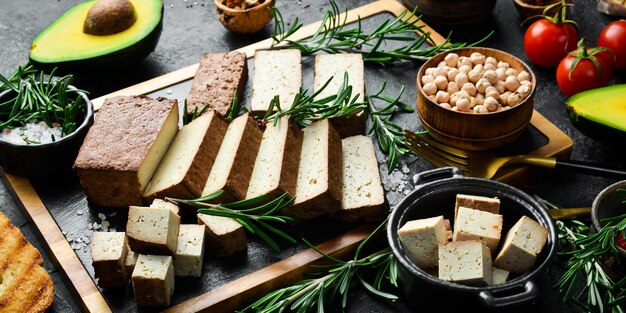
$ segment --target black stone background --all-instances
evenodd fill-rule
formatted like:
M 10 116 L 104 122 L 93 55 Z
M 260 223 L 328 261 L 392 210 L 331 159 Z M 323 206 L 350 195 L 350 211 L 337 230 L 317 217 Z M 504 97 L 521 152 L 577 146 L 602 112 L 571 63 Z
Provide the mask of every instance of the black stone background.
M 160 42 L 154 53 L 135 67 L 108 75 L 96 73 L 79 77 L 74 84 L 90 92 L 93 98 L 196 63 L 202 53 L 235 49 L 268 37 L 271 33 L 271 26 L 256 35 L 236 35 L 225 30 L 217 20 L 212 1 L 204 0 L 165 0 L 164 26 Z M 35 36 L 57 17 L 78 1 L 27 0 L 19 1 L 0 0 L 0 73 L 8 76 L 17 66 L 26 63 L 30 43 Z M 538 88 L 535 100 L 535 108 L 574 140 L 573 159 L 607 163 L 626 163 L 621 153 L 582 133 L 570 123 L 563 105 L 565 99 L 554 82 L 554 70 L 538 68 L 530 64 L 538 78 Z M 272 253 L 259 242 L 252 240 L 246 254 L 222 260 L 208 257 L 205 263 L 205 277 L 202 281 L 178 279 L 174 304 L 192 297 L 205 289 L 214 287 L 300 251 L 302 246 L 286 247 L 281 254 Z M 74 177 L 53 181 L 35 180 L 33 184 L 63 230 L 72 235 L 88 233 L 86 227 L 89 222 L 98 221 L 97 213 L 110 211 L 88 205 Z M 589 206 L 598 192 L 615 180 L 573 174 L 543 171 L 540 179 L 522 189 L 565 207 Z M 522 21 L 510 0 L 499 0 L 491 18 L 479 24 L 453 30 L 453 39 L 457 41 L 470 41 L 481 38 L 491 30 L 495 30 L 495 35 L 483 45 L 504 50 L 527 61 L 523 50 L 522 39 L 525 27 L 519 26 Z M 19 210 L 3 183 L 0 187 L 0 211 L 6 215 L 44 255 L 44 266 L 51 274 L 55 283 L 55 300 L 51 312 L 78 312 L 80 308 L 63 281 L 63 277 L 43 246 L 37 231 Z M 404 84 L 407 88 L 403 100 L 408 103 L 415 103 L 414 78 L 420 63 L 408 63 L 388 68 L 368 67 L 366 75 L 368 90 L 375 90 L 382 78 L 391 81 L 389 92 L 393 94 Z M 602 28 L 614 19 L 598 13 L 593 0 L 576 0 L 570 16 L 580 24 L 582 35 L 594 43 Z M 329 6 L 326 0 L 310 0 L 296 1 L 278 0 L 278 6 L 288 22 L 297 16 L 305 24 L 319 20 Z M 560 302 L 551 287 L 563 268 L 557 263 L 552 271 L 537 282 L 542 291 L 533 308 L 542 312 L 580 312 L 577 308 Z M 349 312 L 405 312 L 412 311 L 401 301 L 394 304 L 379 300 L 356 288 L 350 297 Z M 354 226 L 323 220 L 303 224 L 292 231 L 305 236 L 317 244 Z M 106 292 L 105 296 L 115 311 L 126 312 L 137 310 L 133 302 L 128 300 L 133 295 L 128 291 L 115 293 Z M 410 168 L 412 174 L 431 168 L 429 164 L 414 158 L 406 158 L 401 161 Z M 173 97 L 183 98 L 190 85 L 182 85 L 162 90 L 157 94 Z M 396 117 L 399 124 L 409 128 L 418 128 L 417 119 L 412 113 Z M 303 60 L 304 86 L 311 86 L 312 61 Z M 354 8 L 369 2 L 364 0 L 337 1 L 341 8 Z M 116 216 L 107 218 L 121 231 L 125 215 L 119 211 Z M 88 252 L 81 248 L 76 253 L 92 272 Z M 390 191 L 388 195 L 389 202 L 394 205 L 402 196 L 402 192 Z M 614 72 L 614 83 L 625 83 L 625 72 Z M 450 30 L 439 25 L 436 30 L 445 35 Z M 377 16 L 367 23 L 376 23 L 387 16 Z M 381 165 L 383 180 L 387 180 L 386 167 Z M 324 231 L 319 229 L 319 223 L 325 223 Z M 85 214 L 77 215 L 78 210 L 84 210 Z M 446 311 L 443 300 L 441 311 Z M 404 190 L 411 190 L 410 184 Z

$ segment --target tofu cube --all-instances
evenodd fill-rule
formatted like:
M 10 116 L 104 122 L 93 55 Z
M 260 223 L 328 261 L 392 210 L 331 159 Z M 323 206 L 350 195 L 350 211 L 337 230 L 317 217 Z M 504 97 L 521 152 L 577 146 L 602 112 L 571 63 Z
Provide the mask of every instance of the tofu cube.
M 455 211 L 455 219 L 461 206 L 462 207 L 470 208 L 476 210 L 484 211 L 489 212 L 495 214 L 499 214 L 500 200 L 497 198 L 492 198 L 480 196 L 469 195 L 461 194 L 457 194 L 456 198 Z
M 202 214 L 198 214 L 198 223 L 205 226 L 207 241 L 207 249 L 214 255 L 219 257 L 224 256 L 228 256 L 244 250 L 247 248 L 247 240 L 244 227 L 236 221 L 230 218 Z
M 523 216 L 509 231 L 506 236 L 503 246 L 501 250 L 494 261 L 494 265 L 500 268 L 514 273 L 521 274 L 530 269 L 533 265 L 537 256 L 543 248 L 547 240 L 548 230 L 537 222 L 527 216 Z
M 103 288 L 113 287 L 116 288 L 122 288 L 126 286 L 127 282 L 127 275 L 124 266 L 124 262 L 128 253 L 128 249 L 126 240 L 126 236 L 124 232 L 94 232 L 91 240 L 90 249 L 96 278 L 98 278 L 98 285 Z
M 509 271 L 504 270 L 494 267 L 493 266 L 492 273 L 492 284 L 495 285 L 502 284 L 506 282 L 510 273 Z
M 126 231 L 130 247 L 135 252 L 141 254 L 153 254 L 174 255 L 176 251 L 180 222 L 180 217 L 167 208 L 153 208 L 130 206 L 128 216 L 127 230 Z
M 439 245 L 439 278 L 443 280 L 467 285 L 480 286 L 492 285 L 492 260 L 490 250 L 483 241 L 475 240 L 469 241 L 461 241 L 448 243 L 444 245 Z
M 409 221 L 398 230 L 398 235 L 403 247 L 406 252 L 409 259 L 419 267 L 424 269 L 437 266 L 439 262 L 438 259 L 438 250 L 441 245 L 448 242 L 445 229 L 443 215 L 436 217 Z
M 132 274 L 133 271 L 137 260 L 138 254 L 134 252 L 128 248 L 128 253 L 125 259 L 124 264 L 124 265 L 127 275 Z
M 202 225 L 190 225 L 184 224 L 180 226 L 176 255 L 174 258 L 174 272 L 176 276 L 182 276 L 186 277 L 190 276 L 195 277 L 200 277 L 202 269 L 204 250 L 205 227 Z
M 180 210 L 179 206 L 171 202 L 156 198 L 157 199 L 154 199 L 150 205 L 150 208 L 166 208 L 172 210 L 175 214 L 179 215 Z
M 132 282 L 136 303 L 140 306 L 169 306 L 174 289 L 174 277 L 173 260 L 171 256 L 153 255 L 149 255 L 139 254 L 136 265 L 132 275 Z
M 500 241 L 503 219 L 501 215 L 486 212 L 463 207 L 460 207 L 454 224 L 453 241 L 480 240 L 484 241 L 491 250 L 495 252 Z

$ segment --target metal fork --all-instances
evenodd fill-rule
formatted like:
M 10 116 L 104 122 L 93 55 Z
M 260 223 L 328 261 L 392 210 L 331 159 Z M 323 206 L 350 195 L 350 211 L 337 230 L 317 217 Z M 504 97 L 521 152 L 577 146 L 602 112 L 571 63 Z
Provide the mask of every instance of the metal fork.
M 591 175 L 621 179 L 626 179 L 626 169 L 619 167 L 611 167 L 592 163 L 577 161 L 564 161 L 549 157 L 544 157 L 528 155 L 520 155 L 505 157 L 499 157 L 487 152 L 479 151 L 468 151 L 438 143 L 424 136 L 418 135 L 405 129 L 406 144 L 409 149 L 433 164 L 440 167 L 449 166 L 455 166 L 469 176 L 490 179 L 494 176 L 501 167 L 514 164 L 525 164 Z

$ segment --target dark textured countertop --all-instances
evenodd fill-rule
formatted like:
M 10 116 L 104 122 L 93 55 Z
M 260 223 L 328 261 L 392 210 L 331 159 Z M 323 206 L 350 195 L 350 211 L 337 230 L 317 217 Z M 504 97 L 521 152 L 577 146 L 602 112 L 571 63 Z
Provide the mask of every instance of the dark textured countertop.
M 93 98 L 178 69 L 197 62 L 202 53 L 213 51 L 221 51 L 235 49 L 268 37 L 271 30 L 270 26 L 257 35 L 240 36 L 226 31 L 219 23 L 211 0 L 164 0 L 165 6 L 163 32 L 156 50 L 144 62 L 124 72 L 111 75 L 94 74 L 79 77 L 75 85 L 90 92 Z M 25 0 L 20 1 L 2 0 L 0 4 L 0 43 L 0 73 L 6 75 L 27 61 L 30 42 L 43 29 L 77 1 L 60 0 L 56 1 Z M 583 134 L 570 123 L 563 105 L 565 98 L 556 87 L 554 70 L 533 67 L 538 80 L 538 91 L 535 101 L 535 108 L 574 140 L 572 159 L 608 163 L 626 164 L 623 154 Z M 615 180 L 556 172 L 544 172 L 542 178 L 522 189 L 565 207 L 590 206 L 597 193 Z M 458 41 L 470 41 L 482 37 L 492 28 L 496 34 L 484 45 L 507 51 L 527 61 L 523 51 L 522 38 L 524 29 L 519 25 L 522 21 L 514 8 L 511 0 L 499 0 L 491 18 L 471 28 L 456 29 L 452 37 Z M 54 312 L 65 312 L 78 311 L 79 307 L 64 284 L 61 275 L 41 243 L 36 230 L 21 213 L 4 185 L 0 185 L 0 212 L 6 214 L 25 234 L 27 239 L 44 253 L 44 267 L 49 270 L 55 283 Z M 571 18 L 578 22 L 583 36 L 594 44 L 601 29 L 613 19 L 596 12 L 594 0 L 576 0 Z M 278 0 L 278 6 L 288 22 L 297 16 L 306 24 L 319 20 L 329 6 L 326 0 Z M 399 312 L 410 311 L 401 301 L 396 304 L 381 301 L 361 291 L 357 291 L 350 296 L 350 312 Z M 557 274 L 551 273 L 538 282 L 542 292 L 535 306 L 542 312 L 579 312 L 572 305 L 559 303 L 558 296 L 551 287 Z M 342 8 L 355 8 L 368 2 L 367 0 L 338 1 Z M 54 192 L 65 190 L 61 187 L 48 190 L 47 197 L 57 198 L 63 204 L 64 196 Z M 614 72 L 614 83 L 626 83 L 626 73 Z M 404 65 L 396 70 L 408 70 L 416 72 L 418 64 L 408 66 Z M 411 166 L 412 170 L 427 169 L 428 165 Z M 434 27 L 442 34 L 447 34 L 448 29 Z

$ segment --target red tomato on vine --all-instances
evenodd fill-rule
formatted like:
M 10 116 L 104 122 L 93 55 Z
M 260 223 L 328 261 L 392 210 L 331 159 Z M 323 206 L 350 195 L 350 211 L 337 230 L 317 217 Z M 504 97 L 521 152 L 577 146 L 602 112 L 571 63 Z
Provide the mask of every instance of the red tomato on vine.
M 611 78 L 612 62 L 613 55 L 608 49 L 600 47 L 592 48 L 587 48 L 582 39 L 578 44 L 578 49 L 568 54 L 559 64 L 556 75 L 557 83 L 561 91 L 568 97 L 580 92 L 605 86 L 607 86 Z

